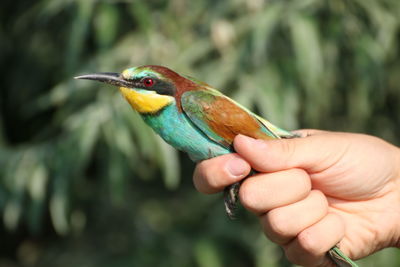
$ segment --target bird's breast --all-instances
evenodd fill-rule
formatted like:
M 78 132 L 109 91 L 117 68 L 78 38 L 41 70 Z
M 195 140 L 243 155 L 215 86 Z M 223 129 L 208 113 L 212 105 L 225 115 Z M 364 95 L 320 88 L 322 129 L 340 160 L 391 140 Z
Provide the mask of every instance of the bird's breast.
M 210 139 L 198 128 L 192 123 L 184 113 L 179 112 L 175 102 L 174 103 L 166 107 L 156 114 L 142 114 L 143 118 L 148 125 L 168 143 L 177 149 L 188 153 L 191 158 L 195 161 L 201 160 L 232 152 L 230 150 L 216 143 Z

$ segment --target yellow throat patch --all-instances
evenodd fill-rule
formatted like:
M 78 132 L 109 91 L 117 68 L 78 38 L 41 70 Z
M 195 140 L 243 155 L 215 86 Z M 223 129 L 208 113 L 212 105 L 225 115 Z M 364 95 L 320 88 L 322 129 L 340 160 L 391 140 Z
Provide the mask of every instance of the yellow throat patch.
M 139 92 L 129 88 L 123 87 L 119 87 L 120 91 L 122 94 L 132 107 L 132 108 L 136 110 L 140 113 L 155 113 L 157 112 L 174 101 L 174 99 L 172 96 L 160 95 L 156 93 L 151 91 L 144 93 Z

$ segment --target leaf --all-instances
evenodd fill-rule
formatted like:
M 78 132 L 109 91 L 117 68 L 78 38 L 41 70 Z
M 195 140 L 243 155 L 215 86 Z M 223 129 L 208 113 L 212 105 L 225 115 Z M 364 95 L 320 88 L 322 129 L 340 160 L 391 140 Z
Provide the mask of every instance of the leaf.
M 94 19 L 94 28 L 97 39 L 97 44 L 101 50 L 107 49 L 111 46 L 114 41 L 116 37 L 118 32 L 119 16 L 116 6 L 108 3 L 102 2 L 98 7 Z
M 159 157 L 159 162 L 164 175 L 164 182 L 166 187 L 170 189 L 175 189 L 179 185 L 180 179 L 180 166 L 177 151 L 158 136 L 157 135 L 156 139 L 161 153 Z
M 289 22 L 291 36 L 293 43 L 293 47 L 297 61 L 296 61 L 298 73 L 301 73 L 301 77 L 307 87 L 312 87 L 319 79 L 324 71 L 324 67 L 322 53 L 317 30 L 316 27 L 311 18 L 293 12 L 289 18 L 288 24 Z
M 50 214 L 53 225 L 56 232 L 60 235 L 65 235 L 69 232 L 68 211 L 69 211 L 68 206 L 68 184 L 65 176 L 59 175 L 54 178 L 52 189 L 52 194 L 49 205 L 50 209 Z
M 267 55 L 268 47 L 272 44 L 274 31 L 276 30 L 282 17 L 283 7 L 282 3 L 278 2 L 271 2 L 268 7 L 268 8 L 254 18 L 254 28 L 252 36 L 252 42 L 253 46 L 252 51 L 254 65 L 258 66 L 262 65 L 268 60 Z

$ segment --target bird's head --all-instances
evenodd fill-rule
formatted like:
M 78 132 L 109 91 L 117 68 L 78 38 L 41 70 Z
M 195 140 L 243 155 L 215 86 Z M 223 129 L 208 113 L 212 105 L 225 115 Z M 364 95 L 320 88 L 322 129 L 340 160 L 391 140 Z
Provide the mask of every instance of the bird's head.
M 183 93 L 182 90 L 189 90 L 196 87 L 196 83 L 181 76 L 175 72 L 165 67 L 152 65 L 148 65 L 146 66 L 129 68 L 120 73 L 109 73 L 111 72 L 89 74 L 75 77 L 77 79 L 86 79 L 98 81 L 117 86 L 119 87 L 121 93 L 135 110 L 142 114 L 156 113 L 168 105 L 178 102 L 176 100 Z

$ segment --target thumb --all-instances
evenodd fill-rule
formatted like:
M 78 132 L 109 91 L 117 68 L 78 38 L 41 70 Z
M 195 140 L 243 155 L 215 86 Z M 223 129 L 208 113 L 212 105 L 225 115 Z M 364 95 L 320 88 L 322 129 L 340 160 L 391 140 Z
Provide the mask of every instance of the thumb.
M 342 157 L 348 146 L 348 142 L 341 138 L 340 134 L 326 132 L 318 134 L 312 135 L 301 138 L 264 140 L 255 139 L 242 135 L 236 136 L 234 140 L 234 147 L 236 152 L 243 158 L 256 170 L 262 172 L 273 172 L 293 168 L 301 168 L 313 173 L 325 170 L 336 163 Z

